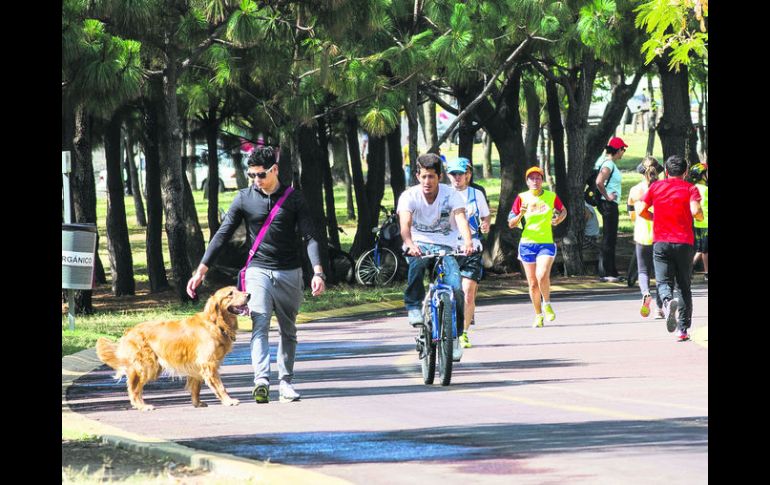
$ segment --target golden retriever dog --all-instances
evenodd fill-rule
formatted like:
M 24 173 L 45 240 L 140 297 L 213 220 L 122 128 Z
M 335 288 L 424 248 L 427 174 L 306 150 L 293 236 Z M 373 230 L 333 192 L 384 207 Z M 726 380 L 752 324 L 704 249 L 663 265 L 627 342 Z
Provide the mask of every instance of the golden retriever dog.
M 248 293 L 238 291 L 233 285 L 218 290 L 209 298 L 203 311 L 182 320 L 153 321 L 143 322 L 126 331 L 117 343 L 101 337 L 97 342 L 96 351 L 99 359 L 117 371 L 115 378 L 127 376 L 127 387 L 131 405 L 140 411 L 148 411 L 155 408 L 143 401 L 142 392 L 145 384 L 156 379 L 162 369 L 175 376 L 187 376 L 186 388 L 190 390 L 193 407 L 205 407 L 199 396 L 202 381 L 206 383 L 225 406 L 236 406 L 240 402 L 228 395 L 219 375 L 219 367 L 236 339 L 237 315 L 249 315 L 247 303 L 250 297 Z

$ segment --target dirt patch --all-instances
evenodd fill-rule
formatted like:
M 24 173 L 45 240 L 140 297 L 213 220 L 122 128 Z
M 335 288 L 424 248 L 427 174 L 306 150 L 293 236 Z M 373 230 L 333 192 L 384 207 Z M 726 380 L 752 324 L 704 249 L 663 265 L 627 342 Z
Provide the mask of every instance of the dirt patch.
M 213 475 L 205 470 L 191 467 L 172 461 L 143 455 L 107 444 L 94 438 L 83 440 L 72 440 L 62 439 L 62 483 L 88 483 L 126 481 L 136 481 L 136 483 L 149 483 L 153 484 L 172 483 L 199 484 L 210 483 Z

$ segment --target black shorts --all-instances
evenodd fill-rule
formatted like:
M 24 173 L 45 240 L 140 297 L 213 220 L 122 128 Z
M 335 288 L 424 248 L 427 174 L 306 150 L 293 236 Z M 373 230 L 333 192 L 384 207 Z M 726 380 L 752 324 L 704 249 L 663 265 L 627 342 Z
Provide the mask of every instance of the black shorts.
M 700 228 L 694 227 L 695 241 L 695 252 L 708 254 L 708 228 Z
M 458 256 L 457 258 L 460 269 L 460 273 L 461 277 L 471 279 L 477 282 L 477 283 L 481 281 L 483 273 L 483 265 L 481 252 L 477 252 L 469 256 Z

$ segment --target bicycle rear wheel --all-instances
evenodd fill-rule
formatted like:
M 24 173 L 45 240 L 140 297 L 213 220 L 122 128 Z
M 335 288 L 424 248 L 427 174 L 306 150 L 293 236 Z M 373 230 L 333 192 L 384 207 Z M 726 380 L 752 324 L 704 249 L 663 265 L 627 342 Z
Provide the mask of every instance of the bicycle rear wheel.
M 357 261 L 355 271 L 355 277 L 359 284 L 370 286 L 379 286 L 388 284 L 395 277 L 398 267 L 398 260 L 396 256 L 390 249 L 381 247 L 379 249 L 379 265 L 376 259 L 375 249 L 372 249 L 362 254 Z
M 450 385 L 453 363 L 452 355 L 453 351 L 452 308 L 450 298 L 448 294 L 444 293 L 440 295 L 440 299 L 438 315 L 440 327 L 440 339 L 437 343 L 438 351 L 438 368 L 442 386 Z

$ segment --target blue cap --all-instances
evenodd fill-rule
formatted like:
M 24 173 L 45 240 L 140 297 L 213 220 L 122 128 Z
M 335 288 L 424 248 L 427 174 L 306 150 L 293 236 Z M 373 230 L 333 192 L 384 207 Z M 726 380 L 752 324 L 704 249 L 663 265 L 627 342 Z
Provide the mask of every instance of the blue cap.
M 462 157 L 458 157 L 458 158 L 447 164 L 447 173 L 458 172 L 465 173 L 470 165 L 470 161 L 466 158 Z

